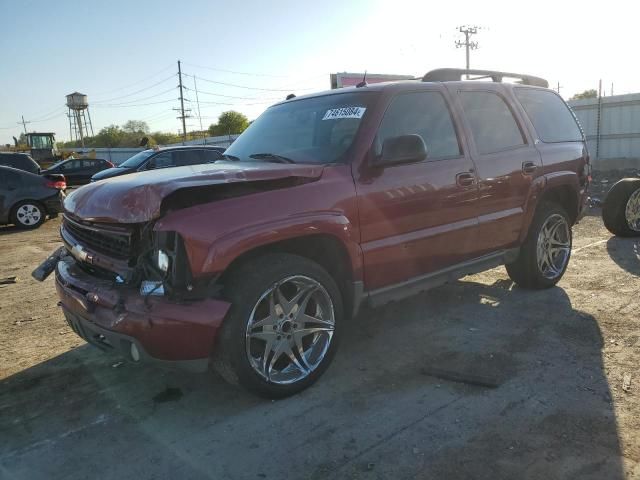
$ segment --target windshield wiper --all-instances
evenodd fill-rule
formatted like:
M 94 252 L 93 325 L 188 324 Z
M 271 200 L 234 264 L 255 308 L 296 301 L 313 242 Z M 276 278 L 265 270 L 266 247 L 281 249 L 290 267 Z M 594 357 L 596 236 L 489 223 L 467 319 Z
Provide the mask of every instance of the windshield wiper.
M 222 154 L 223 159 L 226 159 L 234 161 L 238 161 L 240 160 L 239 157 L 232 155 L 226 154 Z
M 287 157 L 278 154 L 270 153 L 255 153 L 248 156 L 251 158 L 258 159 L 262 159 L 270 161 L 277 163 L 287 163 L 294 164 L 295 161 Z

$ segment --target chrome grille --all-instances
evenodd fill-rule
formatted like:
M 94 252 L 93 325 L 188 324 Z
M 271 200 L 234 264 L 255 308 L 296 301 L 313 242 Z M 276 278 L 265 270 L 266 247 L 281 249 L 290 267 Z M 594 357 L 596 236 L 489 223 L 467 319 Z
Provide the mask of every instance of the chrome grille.
M 134 232 L 130 231 L 100 227 L 94 224 L 85 224 L 74 221 L 65 215 L 63 219 L 63 230 L 67 231 L 71 236 L 83 246 L 88 248 L 98 253 L 102 253 L 108 256 L 120 259 L 130 259 L 134 254 Z

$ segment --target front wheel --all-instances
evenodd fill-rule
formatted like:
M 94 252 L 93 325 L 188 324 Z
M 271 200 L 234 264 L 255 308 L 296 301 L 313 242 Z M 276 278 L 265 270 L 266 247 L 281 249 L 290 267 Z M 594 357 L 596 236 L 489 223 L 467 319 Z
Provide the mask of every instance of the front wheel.
M 213 360 L 213 367 L 230 383 L 237 383 L 260 395 L 272 398 L 286 397 L 307 388 L 319 378 L 329 365 L 336 350 L 342 318 L 342 299 L 335 281 L 321 266 L 305 258 L 287 254 L 269 254 L 237 268 L 225 282 L 224 292 L 232 305 L 221 331 Z
M 551 203 L 542 203 L 536 211 L 526 239 L 515 262 L 505 265 L 510 277 L 515 283 L 524 288 L 537 289 L 549 288 L 557 284 L 564 274 L 570 258 L 572 245 L 572 232 L 568 216 L 565 210 L 557 204 Z

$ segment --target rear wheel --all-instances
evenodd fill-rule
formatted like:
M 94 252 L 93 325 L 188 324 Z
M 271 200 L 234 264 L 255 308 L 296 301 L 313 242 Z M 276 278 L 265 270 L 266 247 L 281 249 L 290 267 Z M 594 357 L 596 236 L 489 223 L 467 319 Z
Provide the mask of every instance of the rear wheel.
M 287 254 L 269 254 L 235 269 L 225 283 L 225 295 L 233 304 L 220 333 L 213 360 L 213 367 L 230 383 L 238 383 L 256 393 L 271 398 L 285 397 L 297 393 L 314 383 L 328 367 L 336 350 L 342 318 L 342 299 L 335 281 L 321 266 L 305 258 Z
M 603 204 L 602 213 L 603 221 L 606 228 L 615 235 L 625 237 L 640 236 L 640 179 L 632 178 L 621 180 L 614 185 L 608 193 Z
M 15 205 L 12 212 L 11 219 L 12 223 L 16 225 L 18 228 L 25 229 L 34 229 L 39 227 L 45 220 L 45 210 L 39 203 L 32 201 L 23 201 Z
M 567 268 L 571 253 L 572 241 L 572 233 L 568 216 L 564 209 L 555 203 L 543 203 L 537 209 L 526 239 L 515 262 L 506 265 L 507 272 L 512 280 L 523 288 L 538 289 L 553 287 L 562 277 Z

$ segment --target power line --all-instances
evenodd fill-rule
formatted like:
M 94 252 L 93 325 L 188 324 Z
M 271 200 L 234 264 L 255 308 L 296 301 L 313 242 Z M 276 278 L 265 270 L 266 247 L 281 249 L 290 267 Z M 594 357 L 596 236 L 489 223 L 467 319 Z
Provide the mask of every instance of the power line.
M 170 75 L 172 76 L 167 77 L 160 81 L 154 84 L 144 88 L 128 94 L 104 100 L 96 101 L 92 103 L 96 104 L 103 104 L 108 102 L 112 102 L 112 101 L 130 97 L 137 94 L 151 89 L 175 77 L 175 74 Z
M 108 91 L 100 92 L 95 95 L 99 96 L 109 94 L 113 92 L 121 90 L 125 90 L 133 86 L 137 85 L 157 76 L 162 73 L 171 68 L 173 68 L 173 64 L 169 64 L 161 70 L 151 75 L 126 86 L 116 88 Z
M 220 97 L 233 99 L 250 100 L 278 100 L 282 97 L 267 98 L 261 97 L 250 97 L 236 96 L 220 94 L 205 91 L 201 90 L 198 90 L 198 93 L 208 95 Z M 187 91 L 190 88 L 184 87 Z M 191 76 L 195 79 L 197 76 Z
M 289 78 L 285 75 L 278 75 L 262 73 L 250 72 L 243 72 L 212 67 L 199 65 L 187 62 L 182 62 L 185 64 L 193 67 L 205 69 L 215 71 L 226 73 L 241 75 L 250 76 L 268 77 L 279 78 Z
M 290 92 L 291 88 L 280 89 L 266 88 L 254 87 L 250 86 L 231 83 L 217 81 L 201 77 L 197 77 L 201 80 L 209 83 L 238 88 L 260 91 L 285 92 Z M 315 87 L 307 87 L 305 88 L 297 88 L 297 90 L 315 90 Z
M 121 108 L 134 107 L 161 104 L 171 102 L 176 100 L 174 99 L 168 99 L 162 101 L 154 102 L 139 104 L 104 104 L 94 105 L 95 107 L 100 108 Z
M 113 104 L 109 104 L 111 105 L 122 106 L 126 105 L 158 97 L 167 93 L 174 91 L 176 87 L 171 87 L 171 88 L 150 96 L 138 98 L 129 101 Z M 99 107 L 103 104 L 98 104 Z
M 198 93 L 196 79 L 195 74 L 193 77 L 194 82 L 194 86 L 196 97 L 197 108 L 199 121 L 201 131 L 203 130 L 201 113 L 200 110 L 200 106 Z

